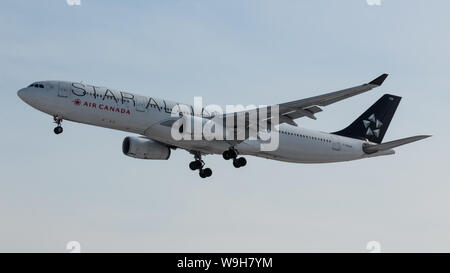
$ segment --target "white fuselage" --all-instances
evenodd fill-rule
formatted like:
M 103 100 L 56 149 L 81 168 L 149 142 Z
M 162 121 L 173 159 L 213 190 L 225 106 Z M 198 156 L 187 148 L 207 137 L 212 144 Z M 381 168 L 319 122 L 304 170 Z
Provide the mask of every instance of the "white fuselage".
M 181 148 L 191 151 L 198 151 L 205 154 L 221 154 L 230 147 L 229 142 L 216 140 L 212 141 L 203 140 L 181 141 L 174 140 L 171 135 L 171 126 L 164 125 L 164 121 L 171 120 L 172 108 L 178 104 L 170 101 L 142 96 L 127 92 L 121 91 L 79 83 L 56 81 L 46 81 L 40 82 L 43 87 L 28 87 L 20 90 L 18 94 L 23 100 L 35 108 L 50 115 L 60 117 L 66 120 L 135 133 L 154 139 L 167 145 Z M 234 146 L 239 153 L 283 161 L 305 163 L 321 163 L 345 161 L 395 153 L 389 150 L 368 155 L 362 149 L 364 141 L 318 131 L 310 130 L 285 124 L 279 125 L 279 145 L 276 150 L 264 152 L 259 150 L 258 140 L 246 140 Z M 205 112 L 201 115 L 208 116 L 209 114 Z

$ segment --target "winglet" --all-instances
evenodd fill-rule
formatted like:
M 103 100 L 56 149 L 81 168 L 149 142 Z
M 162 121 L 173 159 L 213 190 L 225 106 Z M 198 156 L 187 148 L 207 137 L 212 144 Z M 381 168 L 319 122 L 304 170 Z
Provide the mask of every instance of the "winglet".
M 388 74 L 382 74 L 382 75 L 371 81 L 369 84 L 380 86 L 381 86 L 384 81 L 388 76 Z

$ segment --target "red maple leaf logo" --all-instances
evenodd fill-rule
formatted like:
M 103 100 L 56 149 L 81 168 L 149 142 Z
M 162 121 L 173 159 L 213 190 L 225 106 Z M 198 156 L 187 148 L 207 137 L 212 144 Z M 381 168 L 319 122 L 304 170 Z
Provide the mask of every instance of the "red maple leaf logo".
M 77 106 L 81 105 L 81 100 L 77 99 L 73 101 L 76 106 L 77 104 Z

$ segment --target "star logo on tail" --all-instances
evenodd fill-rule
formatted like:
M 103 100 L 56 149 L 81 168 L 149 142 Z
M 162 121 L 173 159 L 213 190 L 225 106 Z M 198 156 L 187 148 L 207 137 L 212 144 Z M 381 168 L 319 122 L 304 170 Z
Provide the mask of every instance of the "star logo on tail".
M 382 127 L 383 123 L 379 120 L 376 118 L 375 114 L 373 114 L 369 116 L 367 120 L 363 120 L 364 127 L 367 129 L 366 134 L 368 136 L 374 136 L 379 137 L 380 133 L 380 128 Z

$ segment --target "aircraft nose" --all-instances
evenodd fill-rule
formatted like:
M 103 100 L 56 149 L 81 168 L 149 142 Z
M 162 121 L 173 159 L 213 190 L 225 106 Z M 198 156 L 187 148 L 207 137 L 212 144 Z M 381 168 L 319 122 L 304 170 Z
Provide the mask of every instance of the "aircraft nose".
M 23 88 L 24 89 L 20 89 L 17 93 L 17 94 L 19 97 L 20 98 L 23 100 L 25 95 L 25 89 Z
M 30 93 L 29 95 L 30 91 L 28 88 L 24 88 L 20 89 L 17 93 L 18 97 L 22 99 L 23 101 L 27 102 L 29 101 Z

